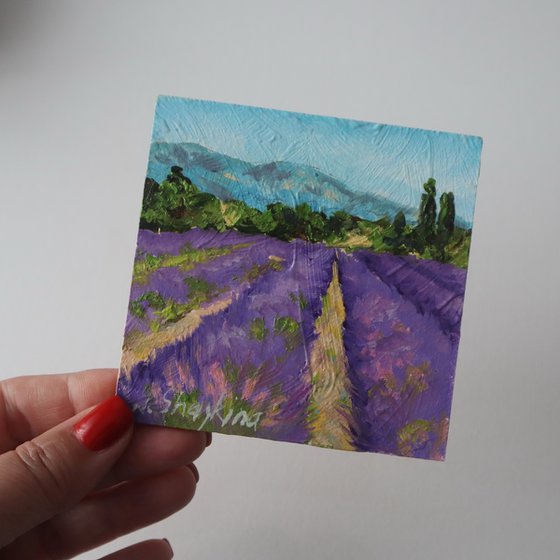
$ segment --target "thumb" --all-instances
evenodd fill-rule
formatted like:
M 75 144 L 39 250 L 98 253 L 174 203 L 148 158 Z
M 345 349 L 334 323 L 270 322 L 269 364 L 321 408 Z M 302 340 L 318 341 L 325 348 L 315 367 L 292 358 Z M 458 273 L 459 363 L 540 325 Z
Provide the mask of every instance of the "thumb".
M 0 548 L 24 533 L 63 510 L 74 505 L 95 488 L 97 484 L 107 473 L 126 448 L 132 432 L 133 415 L 123 400 L 116 396 L 108 399 L 88 412 L 82 413 L 9 452 L 0 455 Z

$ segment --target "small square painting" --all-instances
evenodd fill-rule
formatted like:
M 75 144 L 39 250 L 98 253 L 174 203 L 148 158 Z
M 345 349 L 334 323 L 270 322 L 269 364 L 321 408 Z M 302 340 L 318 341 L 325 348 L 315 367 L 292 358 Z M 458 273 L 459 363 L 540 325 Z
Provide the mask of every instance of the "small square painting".
M 477 137 L 197 100 L 161 96 L 158 100 L 144 191 L 117 392 L 131 405 L 139 422 L 166 426 L 250 436 L 344 450 L 368 451 L 439 460 L 445 456 L 482 141 Z

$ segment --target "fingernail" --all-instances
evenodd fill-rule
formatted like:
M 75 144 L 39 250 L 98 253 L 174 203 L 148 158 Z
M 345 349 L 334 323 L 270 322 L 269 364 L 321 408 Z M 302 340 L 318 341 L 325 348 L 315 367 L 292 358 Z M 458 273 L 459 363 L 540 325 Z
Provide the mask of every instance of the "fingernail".
M 119 396 L 113 396 L 98 405 L 77 423 L 73 427 L 74 433 L 84 446 L 93 451 L 99 451 L 108 447 L 114 443 L 124 435 L 133 423 L 133 417 L 132 413 L 124 401 Z
M 169 548 L 172 555 L 173 557 L 174 553 L 173 549 L 168 539 L 166 538 L 161 539 L 167 544 Z
M 199 472 L 197 468 L 194 464 L 187 465 L 189 466 L 187 467 L 192 471 L 196 481 L 198 484 L 200 477 Z
M 210 446 L 212 442 L 212 432 L 206 432 L 206 447 Z

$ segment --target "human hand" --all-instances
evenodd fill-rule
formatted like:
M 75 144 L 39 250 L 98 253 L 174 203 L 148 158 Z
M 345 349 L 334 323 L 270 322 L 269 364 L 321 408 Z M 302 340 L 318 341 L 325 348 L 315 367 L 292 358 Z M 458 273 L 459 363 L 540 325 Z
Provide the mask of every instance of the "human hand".
M 59 559 L 68 558 L 165 518 L 186 505 L 193 498 L 199 473 L 192 463 L 210 443 L 211 434 L 150 426 L 133 426 L 131 413 L 120 398 L 113 397 L 117 374 L 115 369 L 99 369 L 64 375 L 34 376 L 9 379 L 0 383 L 0 560 Z M 174 554 L 166 540 L 149 540 L 107 556 L 103 560 L 167 560 Z

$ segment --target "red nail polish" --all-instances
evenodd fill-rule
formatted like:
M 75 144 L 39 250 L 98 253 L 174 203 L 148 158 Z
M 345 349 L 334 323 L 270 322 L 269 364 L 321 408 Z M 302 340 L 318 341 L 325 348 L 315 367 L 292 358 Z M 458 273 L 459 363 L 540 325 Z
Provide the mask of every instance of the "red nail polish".
M 127 431 L 133 423 L 133 417 L 132 413 L 124 401 L 119 396 L 113 396 L 98 405 L 77 423 L 73 427 L 76 437 L 88 448 L 93 451 L 98 451 L 108 447 L 122 437 Z
M 210 446 L 212 442 L 212 432 L 206 432 L 206 447 Z

